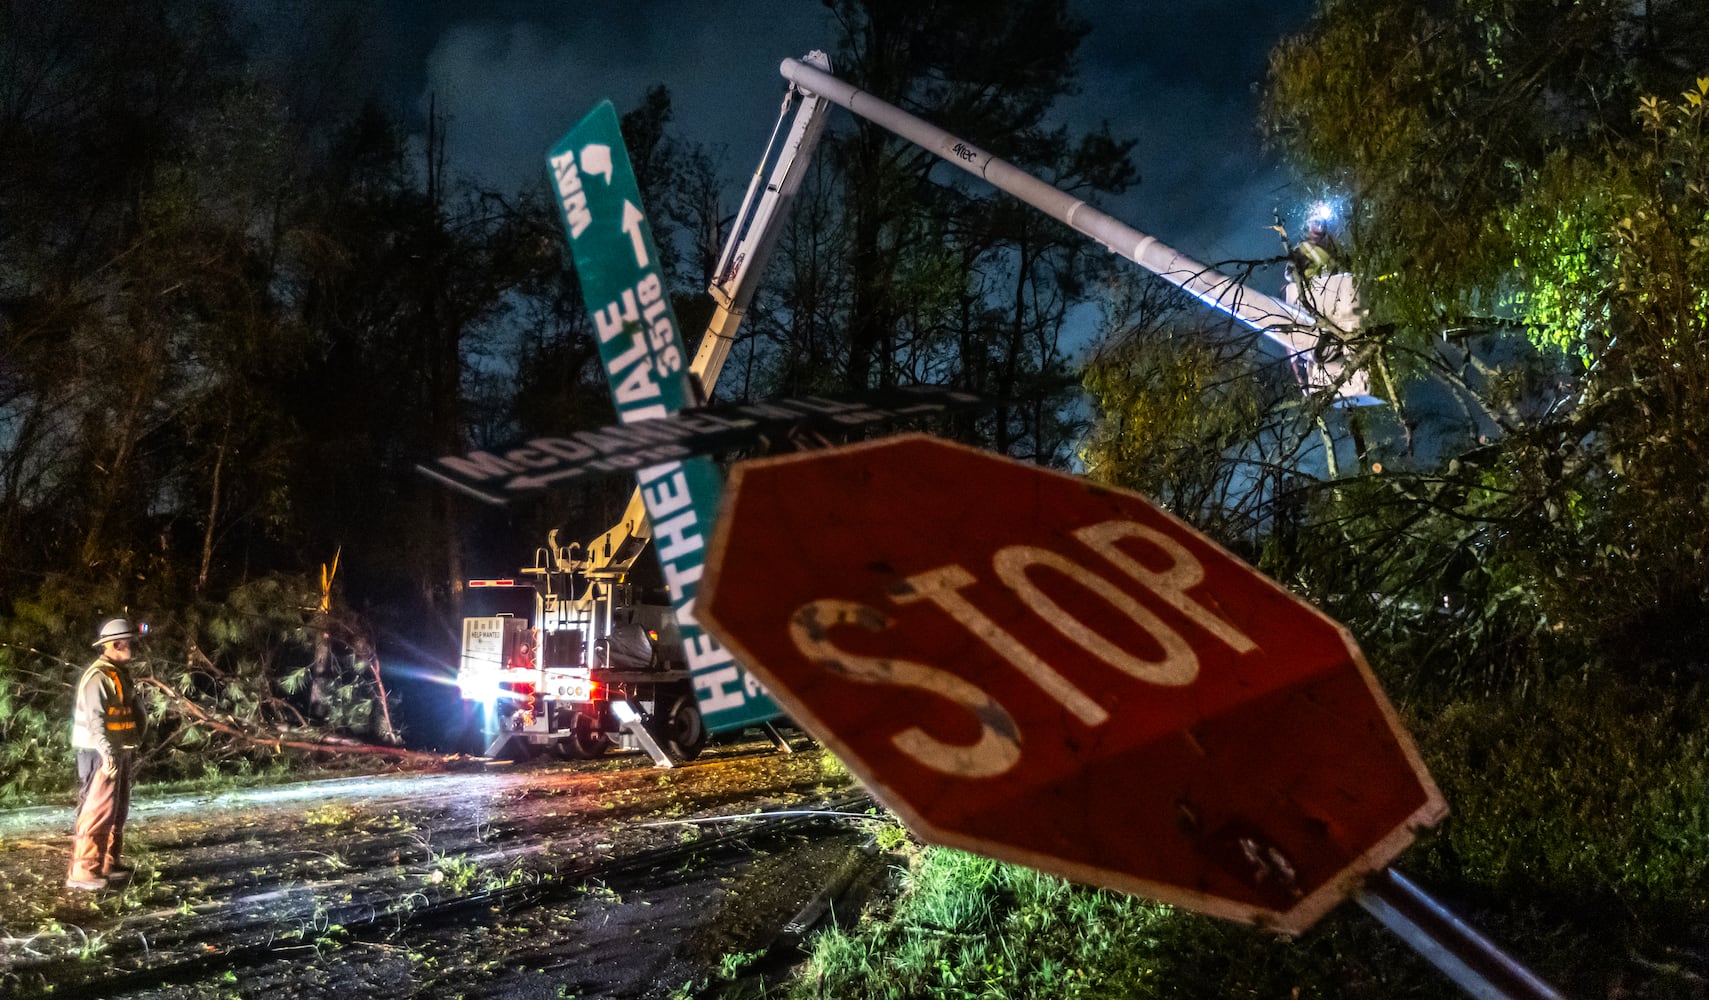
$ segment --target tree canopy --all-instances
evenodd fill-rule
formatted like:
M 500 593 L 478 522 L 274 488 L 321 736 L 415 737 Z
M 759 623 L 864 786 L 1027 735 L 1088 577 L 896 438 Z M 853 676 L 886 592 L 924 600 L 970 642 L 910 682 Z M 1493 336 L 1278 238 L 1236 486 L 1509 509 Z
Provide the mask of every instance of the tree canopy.
M 435 95 L 422 122 L 379 103 L 350 54 L 361 49 L 361 18 L 331 17 L 327 36 L 276 42 L 289 51 L 257 57 L 229 0 L 140 0 L 98 5 L 17 0 L 0 14 L 0 316 L 0 611 L 18 650 L 55 645 L 68 661 L 85 655 L 78 629 L 116 612 L 155 619 L 155 649 L 185 678 L 202 655 L 213 677 L 297 676 L 295 659 L 326 664 L 313 573 L 339 559 L 332 611 L 362 614 L 367 634 L 335 629 L 360 678 L 378 643 L 442 666 L 451 661 L 462 579 L 523 564 L 553 526 L 591 537 L 619 517 L 628 484 L 605 482 L 496 514 L 419 478 L 413 466 L 437 455 L 607 423 L 612 415 L 585 307 L 542 178 L 513 192 L 482 188 L 450 177 L 458 111 Z M 850 390 L 930 380 L 988 393 L 998 410 L 945 430 L 1046 462 L 1068 457 L 1072 380 L 1060 342 L 1069 308 L 1086 297 L 1084 249 L 1073 235 L 938 166 L 929 154 L 846 118 L 835 127 L 750 318 L 738 376 L 719 388 L 725 397 Z M 1055 102 L 1074 86 L 1076 48 L 1085 32 L 1062 0 L 1022 0 L 1000 5 L 837 0 L 839 73 L 1081 193 L 1118 192 L 1135 180 L 1126 145 L 1104 132 L 1079 137 L 1049 123 Z M 623 129 L 682 317 L 702 316 L 729 198 L 712 153 L 677 138 L 669 91 L 657 86 L 623 114 Z M 292 617 L 300 624 L 286 654 L 260 636 L 208 624 L 249 619 L 266 636 Z M 48 671 L 23 700 L 39 707 L 64 696 Z M 2 649 L 0 671 L 33 669 L 30 655 Z M 284 602 L 261 614 L 257 594 Z
M 1062 343 L 1069 308 L 1092 297 L 1085 278 L 1096 256 L 1084 239 L 873 124 L 838 115 L 772 267 L 778 278 L 762 290 L 751 325 L 754 339 L 733 364 L 751 372 L 750 392 L 789 394 L 813 390 L 855 390 L 916 382 L 950 384 L 991 396 L 997 404 L 993 416 L 957 427 L 954 433 L 1004 452 L 1048 462 L 1065 462 L 1074 430 L 1067 416 L 1073 383 Z M 1062 0 L 1023 0 L 995 6 L 952 0 L 900 3 L 883 0 L 832 0 L 842 36 L 831 60 L 837 76 L 1086 198 L 1119 193 L 1139 180 L 1129 156 L 1132 145 L 1103 129 L 1080 136 L 1052 123 L 1051 110 L 1075 86 L 1075 52 L 1086 30 Z
M 1709 541 L 1709 476 L 1699 446 L 1709 428 L 1709 256 L 1708 30 L 1692 3 L 1352 3 L 1324 0 L 1308 29 L 1274 49 L 1264 125 L 1307 189 L 1336 197 L 1365 316 L 1352 345 L 1386 404 L 1334 413 L 1293 395 L 1258 392 L 1232 342 L 1167 309 L 1112 311 L 1107 340 L 1086 375 L 1101 415 L 1084 453 L 1093 475 L 1146 490 L 1235 543 L 1257 546 L 1269 569 L 1326 603 L 1368 641 L 1392 642 L 1406 670 L 1440 685 L 1523 682 L 1592 663 L 1636 674 L 1698 670 L 1709 585 L 1700 557 Z

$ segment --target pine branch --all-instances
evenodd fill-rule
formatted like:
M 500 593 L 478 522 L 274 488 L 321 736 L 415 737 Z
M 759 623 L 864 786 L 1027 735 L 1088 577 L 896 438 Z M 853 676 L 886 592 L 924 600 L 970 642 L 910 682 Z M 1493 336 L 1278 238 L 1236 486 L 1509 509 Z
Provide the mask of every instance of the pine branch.
M 139 681 L 163 693 L 171 706 L 181 715 L 203 726 L 250 745 L 322 753 L 369 754 L 423 762 L 442 763 L 446 758 L 441 754 L 329 737 L 313 741 L 288 738 L 281 734 L 250 731 L 233 721 L 223 721 L 181 693 L 154 677 L 143 677 Z

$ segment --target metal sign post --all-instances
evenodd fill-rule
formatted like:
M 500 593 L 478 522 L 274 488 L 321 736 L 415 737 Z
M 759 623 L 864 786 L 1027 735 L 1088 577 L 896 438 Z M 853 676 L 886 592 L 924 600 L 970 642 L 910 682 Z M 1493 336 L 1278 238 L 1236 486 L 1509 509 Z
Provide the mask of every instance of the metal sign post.
M 1399 872 L 1389 867 L 1370 876 L 1354 896 L 1360 906 L 1473 997 L 1483 1000 L 1565 1000 L 1562 995 Z

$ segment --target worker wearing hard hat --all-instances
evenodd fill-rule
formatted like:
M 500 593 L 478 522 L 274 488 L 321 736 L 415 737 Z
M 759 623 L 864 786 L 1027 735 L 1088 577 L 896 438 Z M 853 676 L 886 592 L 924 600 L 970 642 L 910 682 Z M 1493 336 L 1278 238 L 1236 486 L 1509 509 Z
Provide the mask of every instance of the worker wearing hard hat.
M 1341 267 L 1337 245 L 1328 231 L 1326 221 L 1320 218 L 1312 218 L 1308 224 L 1306 237 L 1294 248 L 1295 262 L 1301 273 L 1302 280 L 1308 282 L 1315 278 L 1340 271 Z
M 101 650 L 100 656 L 82 673 L 75 690 L 72 744 L 77 753 L 80 787 L 71 861 L 66 884 L 70 889 L 99 890 L 128 878 L 131 872 L 121 864 L 123 829 L 128 813 L 135 754 L 145 721 L 141 700 L 133 684 L 128 665 L 140 633 L 128 619 L 116 618 L 104 622 L 93 645 Z

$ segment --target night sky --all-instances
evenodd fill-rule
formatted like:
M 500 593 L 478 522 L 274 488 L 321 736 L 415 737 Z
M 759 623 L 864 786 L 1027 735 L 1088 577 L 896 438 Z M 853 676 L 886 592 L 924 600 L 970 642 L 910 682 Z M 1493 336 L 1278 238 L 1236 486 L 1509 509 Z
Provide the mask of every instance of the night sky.
M 672 92 L 679 135 L 712 147 L 730 184 L 732 209 L 766 142 L 784 89 L 777 63 L 836 42 L 828 11 L 815 0 L 765 3 L 737 0 L 376 0 L 363 11 L 362 76 L 386 104 L 423 128 L 430 94 L 451 114 L 447 153 L 452 172 L 507 191 L 544 174 L 543 152 L 602 98 L 627 111 L 651 84 L 664 83 Z M 1274 206 L 1291 225 L 1309 200 L 1262 151 L 1255 120 L 1268 49 L 1281 37 L 1305 26 L 1310 0 L 1173 0 L 1077 0 L 1071 9 L 1092 28 L 1081 49 L 1083 90 L 1060 108 L 1070 124 L 1091 127 L 1107 119 L 1116 133 L 1140 140 L 1135 155 L 1144 182 L 1121 201 L 1105 206 L 1114 216 L 1206 262 L 1275 255 L 1280 245 L 1269 227 Z M 314 0 L 246 0 L 251 29 L 261 36 L 286 37 L 298 33 Z M 333 5 L 337 14 L 320 7 L 319 22 L 348 17 L 353 6 Z

